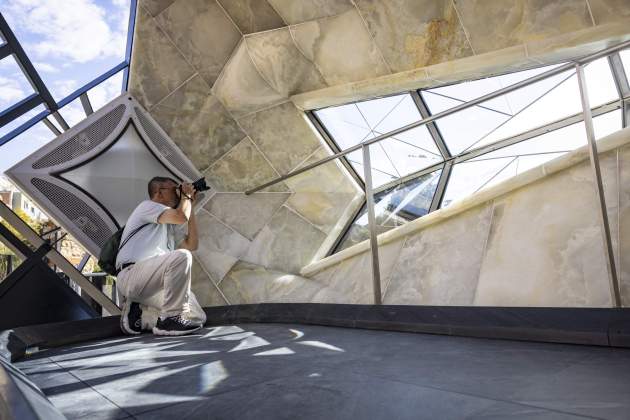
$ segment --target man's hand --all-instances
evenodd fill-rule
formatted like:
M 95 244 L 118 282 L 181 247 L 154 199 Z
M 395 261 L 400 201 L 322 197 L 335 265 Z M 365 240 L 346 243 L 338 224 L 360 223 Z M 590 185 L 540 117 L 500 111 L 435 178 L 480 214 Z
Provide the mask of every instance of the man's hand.
M 195 190 L 193 185 L 189 183 L 182 183 L 180 189 L 181 187 L 181 193 L 183 194 L 182 198 L 186 197 L 192 200 L 194 200 L 194 198 L 196 194 L 196 190 Z

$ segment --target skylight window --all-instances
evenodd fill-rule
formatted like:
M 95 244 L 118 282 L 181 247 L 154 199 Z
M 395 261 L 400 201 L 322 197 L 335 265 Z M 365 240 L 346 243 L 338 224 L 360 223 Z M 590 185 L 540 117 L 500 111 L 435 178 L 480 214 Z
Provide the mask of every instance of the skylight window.
M 435 121 L 436 130 L 431 131 L 424 125 L 402 132 L 370 146 L 377 229 L 378 234 L 420 217 L 437 208 L 449 206 L 455 201 L 558 157 L 587 143 L 582 114 L 581 98 L 575 70 L 570 69 L 561 73 Z M 548 66 L 488 78 L 317 110 L 313 112 L 341 151 L 422 119 L 420 110 L 423 101 L 430 115 L 441 112 L 549 70 L 557 66 Z M 584 66 L 590 105 L 593 110 L 595 134 L 598 139 L 622 128 L 621 105 L 608 59 L 604 57 Z M 369 235 L 365 205 L 337 245 L 337 251 L 367 239 Z M 362 152 L 358 150 L 345 156 L 359 176 L 363 178 Z M 622 51 L 621 56 L 625 66 L 630 67 L 630 53 Z

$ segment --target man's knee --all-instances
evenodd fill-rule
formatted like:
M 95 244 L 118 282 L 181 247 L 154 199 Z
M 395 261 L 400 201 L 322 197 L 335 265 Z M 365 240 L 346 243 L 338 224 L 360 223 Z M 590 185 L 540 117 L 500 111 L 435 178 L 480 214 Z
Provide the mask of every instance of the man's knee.
M 192 254 L 189 250 L 183 249 L 179 249 L 172 252 L 170 258 L 172 264 L 175 265 L 185 264 L 189 266 L 192 264 Z

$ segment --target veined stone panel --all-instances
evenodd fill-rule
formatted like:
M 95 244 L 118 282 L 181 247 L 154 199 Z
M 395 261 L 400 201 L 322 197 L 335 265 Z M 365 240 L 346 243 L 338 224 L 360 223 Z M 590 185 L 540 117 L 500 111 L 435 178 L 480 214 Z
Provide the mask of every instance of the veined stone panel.
M 252 61 L 247 50 L 246 41 L 241 42 L 226 65 L 221 75 L 213 87 L 214 94 L 236 118 L 258 111 L 278 103 L 285 102 L 285 98 L 272 88 L 270 84 L 263 78 Z
M 583 162 L 575 166 L 495 200 L 491 228 L 475 298 L 475 305 L 504 306 L 605 307 L 611 306 L 609 284 L 601 230 L 599 210 L 591 168 L 588 162 Z M 608 180 L 616 178 L 616 166 L 615 155 L 609 153 L 600 157 L 603 177 Z M 615 184 L 608 183 L 607 188 L 615 188 Z M 616 211 L 608 216 L 612 219 L 616 217 Z
M 252 140 L 280 173 L 285 174 L 293 170 L 313 153 L 321 144 L 318 138 L 305 119 L 304 113 L 298 110 L 291 102 L 287 102 L 264 110 L 239 119 L 239 123 L 249 135 Z
M 276 270 L 291 273 L 299 273 L 300 269 L 312 261 L 313 256 L 326 237 L 324 233 L 283 205 L 274 215 L 268 225 L 263 228 L 254 240 L 243 260 Z
M 594 26 L 585 0 L 500 0 L 453 0 L 459 12 L 464 27 L 470 39 L 474 52 L 477 54 L 525 43 L 529 41 L 540 40 L 560 34 L 567 33 Z
M 157 16 L 156 20 L 203 78 L 212 86 L 232 52 L 238 43 L 241 36 L 239 31 L 216 1 L 200 0 L 178 0 Z
M 324 286 L 316 281 L 299 276 L 268 269 L 258 265 L 245 262 L 238 262 L 220 284 L 221 289 L 231 304 L 240 304 L 270 302 L 312 302 L 315 294 Z
M 277 92 L 286 97 L 299 93 L 319 89 L 327 86 L 324 79 L 312 62 L 306 59 L 296 46 L 288 28 L 249 35 L 245 39 L 249 53 L 254 63 L 263 76 Z
M 372 78 L 388 74 L 389 70 L 381 54 L 366 28 L 362 19 L 357 10 L 353 9 L 340 15 L 315 21 L 311 21 L 290 27 L 296 43 L 307 59 L 314 62 L 328 84 L 332 85 Z
M 129 90 L 134 96 L 145 108 L 149 108 L 162 99 L 194 74 L 194 69 L 190 66 L 163 32 L 157 25 L 154 20 L 142 7 L 138 7 L 135 27 L 134 46 L 132 54 L 131 66 L 133 70 L 129 85 Z
M 617 261 L 619 265 L 618 269 L 619 273 L 620 288 L 623 306 L 630 307 L 630 188 L 628 187 L 630 184 L 630 145 L 619 149 L 619 183 L 620 187 L 619 192 L 619 246 L 618 244 L 619 257 Z
M 377 45 L 394 73 L 472 55 L 473 53 L 451 0 L 356 0 L 357 7 L 365 19 Z
M 267 0 L 289 25 L 291 25 L 330 16 L 338 15 L 354 8 L 351 0 Z
M 218 0 L 221 5 L 232 19 L 243 34 L 246 34 L 274 29 L 282 27 L 286 25 L 282 19 L 266 0 Z
M 234 147 L 225 155 L 211 166 L 205 172 L 208 182 L 212 185 L 220 192 L 243 192 L 276 178 L 278 174 L 265 159 L 252 142 L 250 138 L 246 137 Z M 283 192 L 288 190 L 285 184 L 279 183 L 265 189 L 265 191 Z
M 383 302 L 387 304 L 432 305 L 457 305 L 468 306 L 472 305 L 479 275 L 492 215 L 492 204 L 485 204 L 446 221 L 427 228 L 406 238 L 405 244 L 391 276 L 391 280 L 384 295 Z
M 211 92 L 207 84 L 200 76 L 196 75 L 161 102 L 151 109 L 151 114 L 161 126 L 191 160 L 199 170 L 203 171 L 247 136 Z
M 630 17 L 630 2 L 626 0 L 588 0 L 593 16 L 594 22 L 598 25 L 607 23 Z
M 369 252 L 348 259 L 340 263 L 326 281 L 326 286 L 314 296 L 313 301 L 323 303 L 374 304 L 371 257 Z M 392 271 L 397 261 L 404 241 L 400 240 L 379 247 L 379 256 L 381 283 L 382 292 L 387 289 Z
M 207 212 L 202 209 L 197 215 L 199 246 L 195 254 L 198 259 L 215 282 L 220 282 L 223 278 L 236 263 L 246 252 L 251 242 L 234 230 L 223 224 Z
M 152 16 L 156 16 L 170 6 L 176 0 L 139 0 L 138 2 L 139 6 L 144 7 Z
M 212 198 L 205 206 L 208 211 L 217 218 L 237 231 L 247 238 L 253 240 L 256 235 L 270 220 L 275 213 L 286 201 L 290 197 L 291 193 L 271 193 L 259 192 L 248 196 L 242 193 L 216 193 Z
M 290 178 L 285 181 L 289 187 L 294 192 L 286 204 L 327 234 L 333 229 L 348 206 L 357 195 L 362 193 L 346 173 L 339 167 L 339 163 L 334 160 L 309 171 Z M 330 155 L 323 147 L 314 153 L 297 168 L 311 164 Z
M 227 302 L 223 298 L 217 289 L 212 283 L 208 276 L 196 259 L 193 259 L 192 269 L 191 288 L 196 297 L 198 302 L 202 307 L 211 306 L 220 306 L 227 305 Z

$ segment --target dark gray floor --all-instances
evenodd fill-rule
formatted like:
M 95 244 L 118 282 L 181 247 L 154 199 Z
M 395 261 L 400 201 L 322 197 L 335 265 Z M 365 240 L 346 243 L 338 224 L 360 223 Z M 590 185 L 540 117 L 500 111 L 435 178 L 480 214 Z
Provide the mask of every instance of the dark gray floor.
M 243 325 L 206 328 L 199 335 L 177 338 L 163 338 L 146 335 L 95 342 L 45 351 L 17 364 L 68 418 L 105 419 L 205 418 L 212 419 L 457 419 L 470 418 L 565 419 L 588 418 L 630 419 L 630 350 L 580 346 L 520 342 L 298 325 L 266 324 Z

